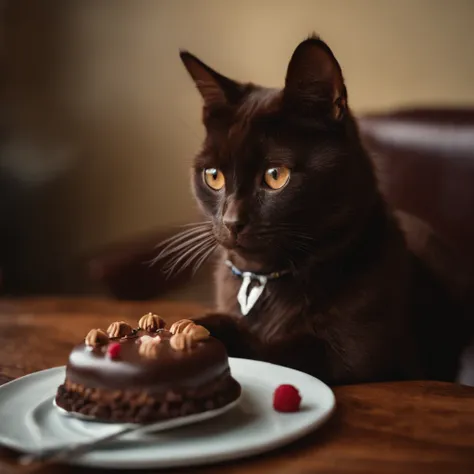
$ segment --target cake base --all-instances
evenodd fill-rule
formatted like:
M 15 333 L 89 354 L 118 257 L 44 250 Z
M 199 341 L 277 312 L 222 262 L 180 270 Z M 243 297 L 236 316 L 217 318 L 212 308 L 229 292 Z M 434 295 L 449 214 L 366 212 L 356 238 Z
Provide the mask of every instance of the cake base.
M 56 397 L 56 404 L 67 411 L 93 417 L 98 421 L 129 423 L 147 423 L 200 413 L 221 408 L 236 400 L 241 395 L 241 387 L 231 376 L 229 372 L 203 387 L 194 389 L 170 390 L 164 393 L 150 393 L 146 391 L 128 390 L 109 390 L 101 388 L 87 388 L 82 385 L 73 383 L 67 380 L 58 389 Z

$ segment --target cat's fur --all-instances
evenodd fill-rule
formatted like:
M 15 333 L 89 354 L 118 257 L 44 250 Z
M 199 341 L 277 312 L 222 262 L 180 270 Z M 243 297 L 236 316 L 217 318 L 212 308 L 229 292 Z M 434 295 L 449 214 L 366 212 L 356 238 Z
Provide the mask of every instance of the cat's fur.
M 221 75 L 187 52 L 182 52 L 181 57 L 204 100 L 203 120 L 207 133 L 203 148 L 195 159 L 193 185 L 198 202 L 212 222 L 213 234 L 223 248 L 216 275 L 218 313 L 206 315 L 200 322 L 225 343 L 231 356 L 257 358 L 302 370 L 333 384 L 394 379 L 424 378 L 453 379 L 464 338 L 454 303 L 421 261 L 410 252 L 398 224 L 379 191 L 371 161 L 360 140 L 356 123 L 347 104 L 347 94 L 341 69 L 328 46 L 317 37 L 310 37 L 297 47 L 289 64 L 284 89 L 276 90 L 235 82 Z M 241 282 L 222 262 L 229 257 L 238 268 L 263 273 L 290 268 L 291 273 L 268 283 L 262 296 L 248 316 L 242 319 L 236 298 Z M 267 167 L 287 165 L 292 173 L 288 185 L 279 191 L 271 191 L 262 186 L 262 175 Z M 204 168 L 219 168 L 227 179 L 224 189 L 214 192 L 203 182 Z M 232 236 L 222 221 L 229 218 L 238 221 L 238 233 Z

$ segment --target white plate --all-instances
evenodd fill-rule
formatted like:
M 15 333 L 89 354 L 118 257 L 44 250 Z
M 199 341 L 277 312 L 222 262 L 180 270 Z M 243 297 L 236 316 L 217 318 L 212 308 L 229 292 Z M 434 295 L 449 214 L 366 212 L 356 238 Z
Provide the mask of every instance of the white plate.
M 140 434 L 138 440 L 132 436 L 72 460 L 73 463 L 88 466 L 112 468 L 168 468 L 208 464 L 246 457 L 271 450 L 300 438 L 318 427 L 328 419 L 335 406 L 335 399 L 332 391 L 322 382 L 306 374 L 283 367 L 262 362 L 230 358 L 230 365 L 232 373 L 242 386 L 243 392 L 239 403 L 226 413 L 214 418 L 187 426 L 156 433 Z M 103 436 L 123 427 L 123 425 L 86 421 L 62 415 L 52 402 L 57 388 L 64 380 L 64 366 L 35 373 L 0 386 L 0 443 L 21 451 L 35 451 L 47 447 L 59 446 Z M 278 413 L 271 407 L 274 389 L 281 384 L 292 384 L 298 388 L 302 397 L 301 411 L 295 413 Z

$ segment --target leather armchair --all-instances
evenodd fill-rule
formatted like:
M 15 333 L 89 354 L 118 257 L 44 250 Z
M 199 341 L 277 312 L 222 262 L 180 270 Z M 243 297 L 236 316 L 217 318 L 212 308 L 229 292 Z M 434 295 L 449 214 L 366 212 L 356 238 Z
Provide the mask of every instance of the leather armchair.
M 466 275 L 471 274 L 474 264 L 474 109 L 461 110 L 453 109 L 418 109 L 366 115 L 358 118 L 361 135 L 374 156 L 374 161 L 379 172 L 381 187 L 390 204 L 394 207 L 426 221 L 441 237 L 453 252 L 459 255 L 465 266 Z M 165 280 L 160 266 L 150 266 L 146 263 L 156 255 L 155 245 L 172 232 L 168 230 L 138 241 L 121 244 L 112 249 L 106 249 L 98 253 L 90 260 L 91 278 L 101 282 L 114 297 L 122 299 L 146 299 L 165 296 L 176 287 L 190 282 L 190 273 L 184 273 L 177 279 Z
M 445 242 L 470 261 L 474 262 L 474 109 L 457 110 L 443 109 L 399 110 L 393 113 L 368 115 L 360 118 L 359 123 L 360 130 L 368 147 L 372 151 L 376 164 L 381 172 L 380 182 L 385 195 L 393 207 L 407 212 L 427 222 Z

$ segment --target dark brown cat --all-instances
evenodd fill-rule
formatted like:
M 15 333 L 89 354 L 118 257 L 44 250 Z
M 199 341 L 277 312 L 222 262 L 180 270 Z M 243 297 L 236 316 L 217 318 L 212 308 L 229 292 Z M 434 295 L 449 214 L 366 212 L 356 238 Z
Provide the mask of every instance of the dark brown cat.
M 200 322 L 225 343 L 231 356 L 261 359 L 302 370 L 332 384 L 407 378 L 434 378 L 450 380 L 454 377 L 464 336 L 455 306 L 423 264 L 407 248 L 403 234 L 379 191 L 371 160 L 361 144 L 356 124 L 347 103 L 347 94 L 340 66 L 327 45 L 317 37 L 312 37 L 299 44 L 290 61 L 284 89 L 277 90 L 235 82 L 221 75 L 187 52 L 182 52 L 181 57 L 204 100 L 203 120 L 207 133 L 202 150 L 195 159 L 193 181 L 195 195 L 209 221 L 193 238 L 207 243 L 216 241 L 222 250 L 216 273 L 218 313 L 205 316 Z M 262 275 L 281 271 L 280 277 L 268 280 L 260 297 L 247 315 L 243 317 L 237 298 L 243 279 L 231 272 L 225 262 L 228 258 L 237 269 Z

